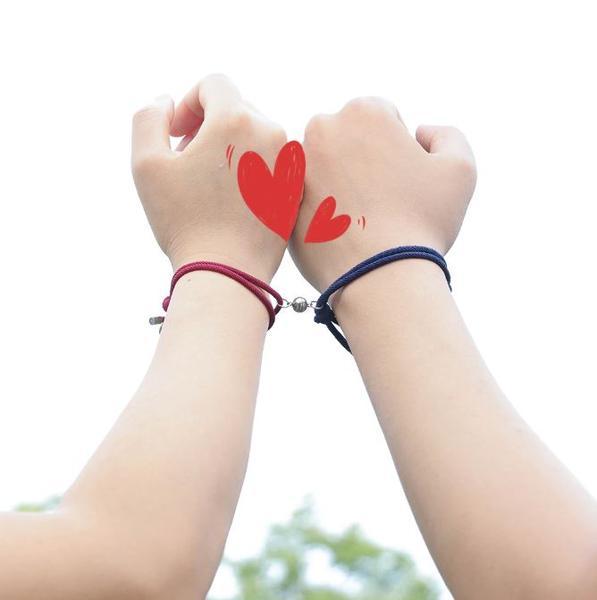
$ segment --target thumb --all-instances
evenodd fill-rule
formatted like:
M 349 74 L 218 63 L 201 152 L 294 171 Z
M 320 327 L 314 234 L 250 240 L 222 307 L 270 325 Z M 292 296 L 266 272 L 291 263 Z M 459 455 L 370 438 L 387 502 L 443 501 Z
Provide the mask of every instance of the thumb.
M 132 159 L 135 163 L 141 158 L 170 151 L 170 143 L 169 134 L 170 124 L 173 114 L 173 100 L 168 96 L 160 96 L 151 104 L 136 112 L 133 119 L 132 142 Z
M 447 126 L 421 125 L 416 132 L 416 138 L 420 145 L 430 154 L 436 154 L 463 160 L 474 164 L 474 157 L 471 148 L 462 132 L 455 127 Z

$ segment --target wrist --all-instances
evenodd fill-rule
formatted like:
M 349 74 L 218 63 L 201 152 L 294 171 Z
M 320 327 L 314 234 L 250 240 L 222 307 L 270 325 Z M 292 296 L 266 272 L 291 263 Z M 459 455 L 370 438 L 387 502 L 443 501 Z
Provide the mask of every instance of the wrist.
M 438 237 L 428 234 L 423 231 L 412 228 L 407 234 L 380 235 L 366 243 L 360 243 L 355 246 L 347 243 L 342 247 L 336 248 L 327 256 L 327 260 L 312 260 L 312 272 L 309 278 L 317 289 L 322 292 L 334 281 L 356 265 L 380 253 L 396 248 L 411 246 L 431 248 L 443 256 L 448 250 L 445 243 L 440 241 Z
M 345 322 L 357 319 L 368 320 L 374 314 L 378 314 L 384 319 L 397 310 L 406 302 L 417 302 L 417 298 L 422 294 L 438 296 L 443 295 L 450 296 L 450 291 L 444 274 L 439 266 L 430 261 L 422 259 L 406 259 L 387 264 L 364 275 L 343 288 L 330 299 L 334 312 L 343 326 Z
M 239 251 L 221 252 L 217 251 L 193 249 L 189 248 L 173 252 L 167 253 L 169 259 L 174 273 L 183 266 L 190 263 L 204 261 L 215 262 L 239 269 L 267 283 L 270 283 L 281 261 L 282 255 L 278 256 L 268 256 L 266 260 L 262 258 L 252 258 L 248 253 Z
M 202 270 L 185 274 L 177 283 L 171 295 L 165 319 L 165 328 L 168 323 L 181 322 L 187 325 L 191 322 L 233 323 L 244 322 L 255 322 L 266 331 L 269 320 L 267 312 L 255 295 L 238 282 L 220 273 Z

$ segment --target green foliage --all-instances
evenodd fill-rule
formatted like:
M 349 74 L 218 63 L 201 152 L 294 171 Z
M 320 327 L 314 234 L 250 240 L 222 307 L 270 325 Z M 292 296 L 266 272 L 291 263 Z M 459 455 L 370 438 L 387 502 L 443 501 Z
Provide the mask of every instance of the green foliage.
M 236 581 L 239 592 L 236 596 L 224 600 L 437 600 L 439 594 L 434 583 L 419 574 L 413 561 L 407 554 L 383 547 L 367 539 L 357 525 L 339 534 L 332 534 L 319 527 L 315 521 L 312 506 L 307 503 L 295 512 L 288 523 L 272 526 L 262 550 L 258 556 L 238 561 L 225 560 L 224 564 L 230 568 Z M 313 564 L 314 552 L 326 556 L 329 566 L 324 568 L 326 573 L 334 573 L 332 579 L 340 584 L 316 584 L 309 580 L 308 571 Z M 22 512 L 44 512 L 56 509 L 61 499 L 56 496 L 39 503 L 24 503 L 15 508 Z
M 330 534 L 319 527 L 315 522 L 311 506 L 307 505 L 295 512 L 288 523 L 272 527 L 261 552 L 257 557 L 224 563 L 230 567 L 238 585 L 239 593 L 234 597 L 225 600 L 436 600 L 439 596 L 436 586 L 430 581 L 420 576 L 412 559 L 406 554 L 383 547 L 367 539 L 358 527 L 354 526 L 340 534 Z M 319 585 L 309 581 L 308 570 L 315 553 L 326 556 L 330 565 L 323 570 L 334 575 L 331 579 L 342 582 L 336 585 Z
M 49 498 L 42 502 L 34 503 L 22 503 L 15 507 L 15 510 L 21 512 L 46 512 L 51 511 L 57 508 L 60 502 L 61 498 L 60 496 L 54 496 Z

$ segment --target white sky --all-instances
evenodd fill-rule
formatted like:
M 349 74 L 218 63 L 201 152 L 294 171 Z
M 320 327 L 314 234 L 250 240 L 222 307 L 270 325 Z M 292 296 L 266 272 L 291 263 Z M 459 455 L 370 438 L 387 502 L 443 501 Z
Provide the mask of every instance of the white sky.
M 0 508 L 62 492 L 74 478 L 136 388 L 154 348 L 158 332 L 146 324 L 148 316 L 157 313 L 171 274 L 146 225 L 129 173 L 130 116 L 135 109 L 163 92 L 178 98 L 199 78 L 215 70 L 230 74 L 250 100 L 287 128 L 290 138 L 302 139 L 302 126 L 315 112 L 331 112 L 356 95 L 383 95 L 395 100 L 409 128 L 423 122 L 458 125 L 468 135 L 478 159 L 479 185 L 459 241 L 449 257 L 457 300 L 492 370 L 519 411 L 593 494 L 597 495 L 595 341 L 597 330 L 594 250 L 597 191 L 595 156 L 597 92 L 594 83 L 596 44 L 590 2 L 390 2 L 304 1 L 145 2 L 13 2 L 3 5 L 0 23 L 2 74 L 0 163 L 2 310 L 0 401 Z M 435 572 L 405 501 L 353 361 L 310 316 L 286 312 L 268 337 L 250 467 L 229 544 L 230 553 L 237 556 L 257 549 L 269 523 L 286 517 L 309 492 L 315 496 L 321 521 L 333 529 L 357 521 L 375 538 L 411 552 L 426 572 Z M 274 282 L 286 297 L 315 296 L 287 258 Z

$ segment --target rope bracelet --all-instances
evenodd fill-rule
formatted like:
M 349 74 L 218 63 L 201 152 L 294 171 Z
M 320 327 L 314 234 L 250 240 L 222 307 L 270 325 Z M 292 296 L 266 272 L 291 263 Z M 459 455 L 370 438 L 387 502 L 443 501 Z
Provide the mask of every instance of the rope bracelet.
M 162 307 L 167 312 L 174 289 L 179 280 L 187 274 L 196 271 L 205 270 L 219 273 L 236 281 L 252 292 L 264 306 L 269 316 L 269 330 L 273 325 L 277 314 L 283 308 L 292 307 L 295 312 L 300 313 L 304 312 L 309 308 L 313 308 L 315 313 L 314 319 L 315 323 L 325 324 L 337 341 L 350 353 L 350 348 L 346 339 L 337 327 L 338 322 L 329 302 L 331 296 L 342 288 L 371 271 L 395 261 L 409 259 L 422 259 L 431 261 L 440 267 L 445 275 L 448 286 L 452 291 L 451 277 L 444 257 L 434 249 L 421 246 L 401 246 L 381 252 L 361 262 L 333 282 L 320 296 L 317 301 L 308 301 L 302 297 L 297 297 L 292 302 L 285 299 L 269 285 L 253 276 L 233 267 L 219 263 L 204 261 L 195 262 L 184 265 L 175 272 L 170 285 L 170 294 L 163 300 Z M 164 324 L 165 316 L 150 317 L 149 322 L 152 325 Z M 272 295 L 276 302 L 273 307 L 266 294 Z
M 337 327 L 338 322 L 329 302 L 331 296 L 344 287 L 364 275 L 380 267 L 395 261 L 409 259 L 422 259 L 432 261 L 441 268 L 446 278 L 448 285 L 451 291 L 451 277 L 444 257 L 434 249 L 421 246 L 401 246 L 384 251 L 373 256 L 358 264 L 336 280 L 321 294 L 314 307 L 315 313 L 314 321 L 325 325 L 335 338 L 347 351 L 351 352 L 348 342 Z
M 269 325 L 268 329 L 272 327 L 275 321 L 275 316 L 284 305 L 284 300 L 279 293 L 266 283 L 251 275 L 233 267 L 219 263 L 208 261 L 199 261 L 186 264 L 178 269 L 173 275 L 170 287 L 170 294 L 163 300 L 162 305 L 163 310 L 167 312 L 174 289 L 179 280 L 189 273 L 196 271 L 210 271 L 219 273 L 236 281 L 252 292 L 263 305 L 268 313 L 269 319 Z M 162 325 L 166 317 L 160 316 L 150 318 L 148 322 L 152 325 Z M 273 307 L 266 294 L 266 292 L 272 296 L 276 301 L 276 305 Z

